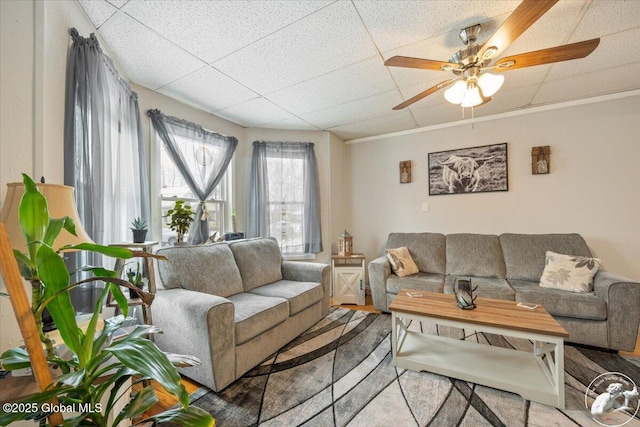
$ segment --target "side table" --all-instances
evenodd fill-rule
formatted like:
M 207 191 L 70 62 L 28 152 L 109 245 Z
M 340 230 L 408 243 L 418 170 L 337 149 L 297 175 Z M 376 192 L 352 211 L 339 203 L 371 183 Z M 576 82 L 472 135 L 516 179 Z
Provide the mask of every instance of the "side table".
M 159 244 L 155 241 L 147 241 L 143 243 L 135 243 L 127 242 L 123 243 L 111 244 L 108 246 L 120 247 L 145 252 L 151 254 L 153 253 L 153 247 Z M 145 257 L 143 260 L 144 269 L 146 273 L 148 288 L 148 292 L 155 294 L 156 290 L 154 265 L 153 262 L 153 258 Z M 152 319 L 151 310 L 149 306 L 143 303 L 141 299 L 137 298 L 128 300 L 128 306 L 142 306 L 142 313 L 144 323 L 149 325 L 153 324 Z M 116 261 L 114 269 L 117 273 L 117 277 L 121 278 L 125 266 L 126 260 L 118 258 Z M 113 300 L 113 296 L 109 294 L 107 306 L 112 307 L 117 307 L 117 304 Z
M 347 256 L 332 254 L 331 259 L 333 304 L 348 304 L 365 305 L 365 258 L 364 254 L 354 254 Z

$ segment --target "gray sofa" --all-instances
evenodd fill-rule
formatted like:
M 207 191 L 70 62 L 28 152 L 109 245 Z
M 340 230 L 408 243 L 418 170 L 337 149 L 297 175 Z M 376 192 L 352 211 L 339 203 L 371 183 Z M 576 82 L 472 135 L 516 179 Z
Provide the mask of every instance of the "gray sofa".
M 640 320 L 640 284 L 612 273 L 600 270 L 594 276 L 594 293 L 578 293 L 540 287 L 539 283 L 545 266 L 545 252 L 549 250 L 557 253 L 592 257 L 591 253 L 583 238 L 577 234 L 504 234 L 500 235 L 417 233 L 391 233 L 385 245 L 385 249 L 407 247 L 420 272 L 414 275 L 399 278 L 393 273 L 385 255 L 372 261 L 368 267 L 370 285 L 375 309 L 387 312 L 388 306 L 400 289 L 406 288 L 435 292 L 452 293 L 456 277 L 471 277 L 473 286 L 478 286 L 477 296 L 540 304 L 569 332 L 569 342 L 617 350 L 634 351 Z
M 156 343 L 162 349 L 169 352 L 194 355 L 203 362 L 200 366 L 181 369 L 181 373 L 216 391 L 220 391 L 324 317 L 329 310 L 329 267 L 324 264 L 283 261 L 277 242 L 270 237 L 199 246 L 162 248 L 156 252 L 165 256 L 168 260 L 158 262 L 159 286 L 152 308 L 154 323 L 165 332 L 155 336 Z

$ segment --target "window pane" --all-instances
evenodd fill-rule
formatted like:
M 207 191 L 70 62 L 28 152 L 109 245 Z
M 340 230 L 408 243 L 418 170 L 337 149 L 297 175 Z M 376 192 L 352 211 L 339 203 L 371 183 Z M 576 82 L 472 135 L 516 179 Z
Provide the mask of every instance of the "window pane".
M 269 189 L 270 235 L 278 240 L 283 254 L 301 253 L 304 251 L 303 242 L 304 210 L 304 193 L 303 189 L 304 177 L 304 160 L 297 158 L 274 158 L 268 157 L 267 162 Z

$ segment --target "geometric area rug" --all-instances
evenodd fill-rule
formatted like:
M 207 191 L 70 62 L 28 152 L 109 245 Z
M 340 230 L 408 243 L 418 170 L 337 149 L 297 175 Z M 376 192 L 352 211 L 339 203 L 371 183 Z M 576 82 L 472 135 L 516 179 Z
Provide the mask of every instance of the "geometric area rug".
M 609 372 L 623 373 L 640 386 L 640 359 L 597 350 L 565 345 L 565 411 L 527 400 L 515 394 L 426 372 L 418 372 L 397 368 L 392 364 L 391 345 L 391 317 L 387 314 L 378 314 L 333 307 L 327 316 L 270 358 L 219 393 L 203 388 L 192 395 L 192 404 L 210 412 L 216 420 L 216 426 L 435 426 L 599 426 L 585 407 L 585 393 L 597 375 Z M 446 327 L 423 325 L 434 329 L 424 332 L 471 340 L 489 345 L 516 348 L 531 344 L 519 339 Z M 629 411 L 619 413 L 627 427 L 640 427 L 640 415 Z M 587 393 L 589 405 L 598 396 L 594 393 Z M 618 425 L 610 419 L 602 425 Z

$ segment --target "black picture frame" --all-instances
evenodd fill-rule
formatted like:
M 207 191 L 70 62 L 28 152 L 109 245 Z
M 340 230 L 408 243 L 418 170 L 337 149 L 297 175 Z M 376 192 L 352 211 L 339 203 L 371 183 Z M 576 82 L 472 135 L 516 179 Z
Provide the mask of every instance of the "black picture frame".
M 489 192 L 508 191 L 508 166 L 507 143 L 494 144 L 428 153 L 429 195 L 459 194 Z

